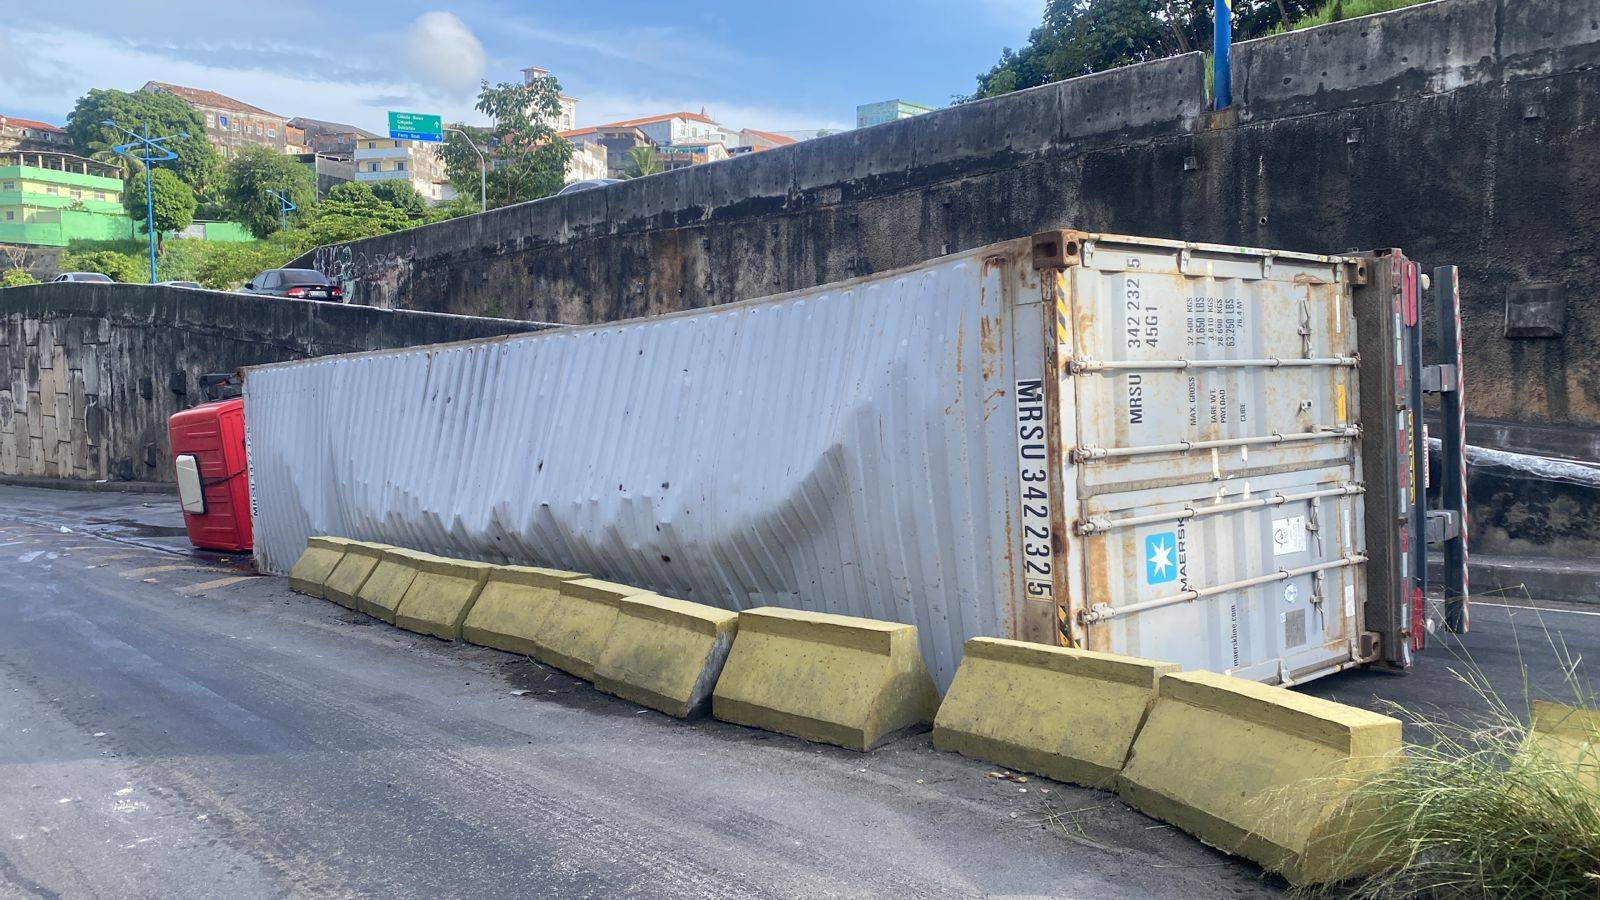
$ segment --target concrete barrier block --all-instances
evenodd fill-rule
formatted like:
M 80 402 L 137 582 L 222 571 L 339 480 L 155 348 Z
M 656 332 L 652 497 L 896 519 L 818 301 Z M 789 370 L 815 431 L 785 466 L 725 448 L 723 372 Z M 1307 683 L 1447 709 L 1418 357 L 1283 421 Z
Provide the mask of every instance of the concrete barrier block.
M 326 581 L 323 594 L 325 598 L 351 609 L 356 609 L 356 594 L 376 567 L 384 552 L 395 548 L 385 544 L 353 540 L 346 542 L 346 551 Z
M 565 582 L 585 578 L 584 574 L 539 567 L 497 566 L 489 575 L 476 603 L 472 605 L 463 624 L 462 636 L 467 642 L 527 656 L 535 655 L 536 637 L 559 593 L 560 585 Z
M 372 572 L 359 589 L 355 597 L 355 609 L 390 624 L 394 624 L 395 615 L 406 593 L 417 575 L 416 565 L 419 559 L 431 556 L 399 547 L 384 551 Z
M 1546 701 L 1532 701 L 1530 713 L 1530 728 L 1525 745 L 1519 753 L 1520 757 L 1531 758 L 1535 765 L 1570 766 L 1584 784 L 1592 788 L 1600 788 L 1600 710 L 1578 708 Z
M 452 559 L 420 553 L 414 564 L 417 573 L 396 611 L 394 622 L 398 627 L 452 641 L 461 639 L 462 625 L 488 577 L 495 567 L 486 563 Z
M 618 602 L 621 598 L 651 593 L 643 589 L 592 578 L 561 582 L 558 595 L 551 604 L 544 622 L 536 634 L 534 656 L 539 660 L 588 681 L 594 681 L 594 667 L 617 618 Z
M 860 618 L 777 608 L 761 608 L 740 613 L 738 635 L 713 693 L 713 716 L 723 720 L 862 751 L 873 748 L 898 731 L 932 721 L 939 699 L 918 647 L 916 626 Z
M 1068 782 L 1099 788 L 1113 787 L 1156 694 L 1159 677 L 1178 670 L 1177 664 L 982 636 L 966 641 L 962 661 L 934 719 L 933 740 L 935 748 Z
M 1400 760 L 1402 724 L 1394 718 L 1272 686 L 1208 672 L 1165 674 L 1158 684 L 1158 696 L 1117 781 L 1118 794 L 1133 807 L 1186 830 L 1218 849 L 1249 858 L 1299 884 L 1355 875 L 1343 842 L 1351 832 L 1340 805 L 1366 776 Z
M 348 541 L 341 538 L 318 536 L 309 538 L 306 547 L 292 568 L 289 577 L 290 590 L 316 597 L 324 597 L 324 586 L 329 576 L 345 554 Z
M 619 598 L 617 617 L 594 668 L 594 687 L 676 717 L 687 718 L 707 713 L 712 693 L 737 630 L 738 614 L 733 611 L 651 594 Z

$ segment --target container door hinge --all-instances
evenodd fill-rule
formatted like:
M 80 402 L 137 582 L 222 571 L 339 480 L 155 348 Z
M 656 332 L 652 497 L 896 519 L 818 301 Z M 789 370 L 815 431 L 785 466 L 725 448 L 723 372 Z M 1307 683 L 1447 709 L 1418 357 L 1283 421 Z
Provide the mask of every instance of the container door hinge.
M 1444 393 L 1452 393 L 1459 390 L 1459 379 L 1457 367 L 1452 364 L 1439 364 L 1422 367 L 1422 386 L 1424 392 L 1433 394 Z
M 1425 534 L 1428 545 L 1444 544 L 1455 539 L 1460 533 L 1460 522 L 1455 510 L 1443 509 L 1445 510 L 1428 510 L 1425 521 Z

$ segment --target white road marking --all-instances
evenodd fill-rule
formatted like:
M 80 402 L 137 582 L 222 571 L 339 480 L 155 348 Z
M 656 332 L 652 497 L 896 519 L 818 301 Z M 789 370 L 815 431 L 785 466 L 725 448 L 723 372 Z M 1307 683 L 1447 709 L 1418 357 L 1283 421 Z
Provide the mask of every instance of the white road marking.
M 176 593 L 184 595 L 195 595 L 210 590 L 229 586 L 240 582 L 252 580 L 255 576 L 230 576 L 175 589 Z
M 209 566 L 186 564 L 168 564 L 131 569 L 118 574 L 125 578 L 138 578 L 152 574 L 184 570 L 193 570 L 209 572 L 215 572 L 219 570 Z
M 1474 600 L 1469 602 L 1471 606 L 1480 606 L 1520 610 L 1534 611 L 1544 613 L 1559 613 L 1588 616 L 1600 616 L 1600 611 L 1591 611 L 1546 607 L 1539 607 L 1488 603 Z

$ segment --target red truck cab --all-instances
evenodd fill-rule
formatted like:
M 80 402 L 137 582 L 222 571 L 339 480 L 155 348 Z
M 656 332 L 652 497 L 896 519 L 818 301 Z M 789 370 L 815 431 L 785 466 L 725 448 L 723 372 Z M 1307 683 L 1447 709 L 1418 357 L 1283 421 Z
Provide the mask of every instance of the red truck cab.
M 235 398 L 208 403 L 177 413 L 169 418 L 169 434 L 178 489 L 188 535 L 195 548 L 235 552 L 252 549 L 252 531 L 242 398 Z

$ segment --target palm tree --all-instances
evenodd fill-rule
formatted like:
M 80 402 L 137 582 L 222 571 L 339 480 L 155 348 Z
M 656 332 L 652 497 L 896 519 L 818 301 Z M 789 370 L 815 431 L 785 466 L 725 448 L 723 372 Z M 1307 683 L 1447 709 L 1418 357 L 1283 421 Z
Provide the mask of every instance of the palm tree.
M 633 146 L 627 153 L 629 170 L 628 177 L 635 178 L 658 173 L 663 170 L 660 158 L 653 146 L 646 144 Z

